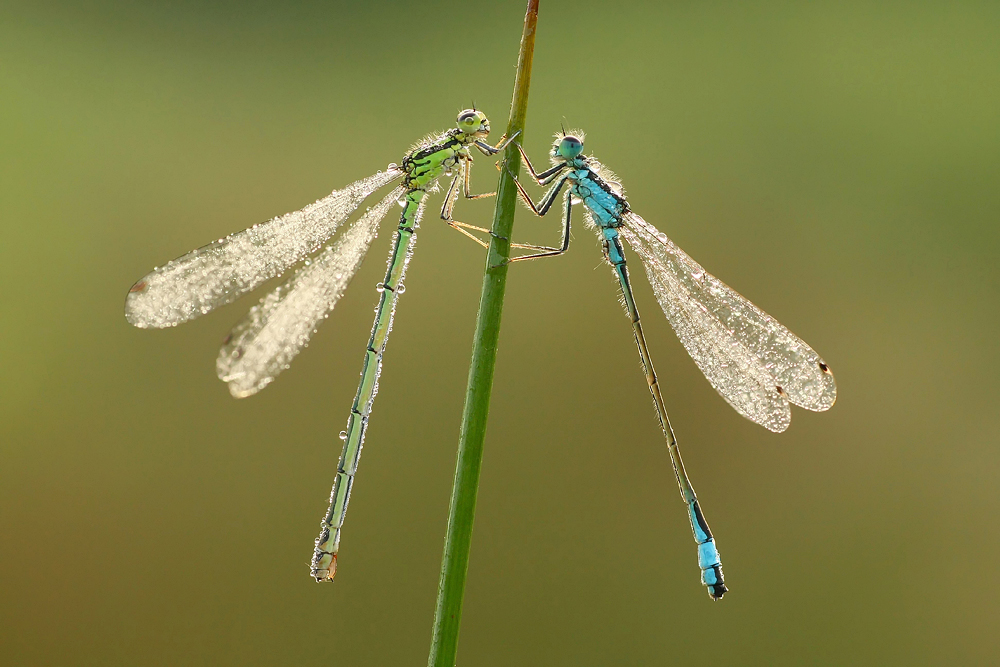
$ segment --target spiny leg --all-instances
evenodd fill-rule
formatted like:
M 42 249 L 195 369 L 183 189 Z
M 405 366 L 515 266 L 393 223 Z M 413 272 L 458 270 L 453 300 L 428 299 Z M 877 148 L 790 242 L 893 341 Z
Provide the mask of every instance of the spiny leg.
M 471 164 L 468 160 L 464 166 L 462 172 L 453 179 L 447 191 L 441 213 L 441 217 L 448 225 L 476 242 L 485 248 L 489 248 L 488 243 L 468 231 L 472 230 L 484 233 L 499 239 L 491 230 L 455 220 L 452 216 L 454 207 L 458 197 L 458 180 L 464 180 L 464 196 L 469 199 L 475 199 L 494 196 L 495 192 L 476 195 L 472 195 L 469 189 L 469 185 L 471 173 Z M 546 246 L 512 243 L 510 247 L 520 249 L 550 251 L 557 250 Z
M 521 145 L 518 143 L 518 149 L 532 178 L 540 185 L 547 185 L 552 182 L 555 176 L 569 166 L 564 162 L 540 173 L 536 172 L 533 167 L 528 156 Z
M 524 244 L 512 244 L 512 247 L 527 249 L 539 250 L 543 252 L 506 259 L 498 266 L 505 265 L 515 261 L 560 255 L 567 251 L 569 244 L 570 232 L 571 200 L 567 198 L 567 206 L 564 224 L 563 242 L 561 248 Z M 565 177 L 545 195 L 540 205 L 536 206 L 519 182 L 508 169 L 514 183 L 521 197 L 536 215 L 541 216 L 548 212 L 559 192 L 566 183 L 567 177 Z
M 482 141 L 477 141 L 473 144 L 485 155 L 492 156 L 504 150 L 510 142 L 514 140 L 521 133 L 518 131 L 508 139 L 505 133 L 496 146 L 492 146 Z
M 486 233 L 497 238 L 500 238 L 493 234 L 490 230 L 453 220 L 444 220 L 449 226 L 471 238 L 484 247 L 488 248 L 488 244 L 465 230 L 469 229 Z M 544 250 L 552 250 L 549 247 L 529 244 L 511 243 L 509 247 L 521 249 Z
M 527 155 L 519 143 L 518 149 L 530 174 L 537 184 L 544 186 L 549 185 L 562 170 L 569 166 L 565 163 L 559 164 L 545 171 L 540 174 L 536 173 Z M 494 166 L 498 171 L 502 171 L 501 162 L 496 162 Z
M 460 187 L 458 182 L 465 181 L 464 189 L 468 197 L 468 184 L 467 180 L 470 173 L 471 164 L 467 161 L 451 182 L 446 194 L 440 215 L 441 219 L 452 228 L 468 237 L 483 247 L 488 249 L 488 243 L 468 231 L 470 229 L 490 234 L 490 230 L 454 220 L 452 216 Z M 491 193 L 483 196 L 491 196 L 496 194 Z M 479 198 L 476 196 L 468 198 Z
M 563 237 L 561 247 L 557 248 L 542 247 L 537 249 L 545 251 L 537 253 L 510 258 L 509 262 L 520 261 L 560 255 L 567 251 L 570 243 L 572 200 L 570 197 L 565 197 L 565 211 L 563 221 Z M 540 216 L 547 212 L 556 196 L 552 195 L 543 210 L 537 214 Z M 565 179 L 552 190 L 557 193 L 565 182 Z M 519 192 L 523 192 L 520 185 L 518 184 Z
M 496 196 L 497 192 L 495 191 L 479 194 L 471 194 L 471 177 L 472 157 L 471 155 L 464 161 L 464 184 L 463 193 L 465 198 L 472 200 Z
M 471 200 L 492 197 L 496 195 L 496 191 L 479 194 L 471 194 L 471 174 L 472 160 L 471 155 L 465 163 L 464 176 L 464 197 Z M 456 221 L 452 219 L 451 222 L 467 229 L 471 229 L 485 233 L 498 238 L 491 230 Z M 553 248 L 530 244 L 511 243 L 511 248 L 542 250 L 553 250 Z
M 545 194 L 537 206 L 515 176 L 508 170 L 519 193 L 522 199 L 536 215 L 540 217 L 545 215 L 551 207 L 559 193 L 566 183 L 569 175 L 565 175 Z

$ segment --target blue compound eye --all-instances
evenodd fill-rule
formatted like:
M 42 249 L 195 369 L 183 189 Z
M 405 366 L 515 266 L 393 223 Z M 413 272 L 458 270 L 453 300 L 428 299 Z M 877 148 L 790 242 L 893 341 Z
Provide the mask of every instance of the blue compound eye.
M 583 144 L 581 140 L 574 136 L 568 135 L 561 140 L 556 153 L 565 158 L 570 159 L 577 157 L 583 151 Z

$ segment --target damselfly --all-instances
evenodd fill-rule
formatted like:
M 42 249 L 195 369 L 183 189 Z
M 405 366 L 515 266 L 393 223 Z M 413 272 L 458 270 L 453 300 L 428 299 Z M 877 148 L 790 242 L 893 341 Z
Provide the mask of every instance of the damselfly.
M 827 411 L 836 400 L 836 385 L 829 367 L 810 347 L 775 320 L 706 271 L 653 226 L 631 211 L 620 182 L 594 159 L 583 154 L 583 134 L 558 133 L 551 152 L 552 167 L 538 174 L 521 149 L 527 168 L 539 186 L 553 184 L 537 205 L 515 179 L 522 198 L 537 216 L 546 215 L 566 185 L 562 243 L 560 248 L 514 258 L 518 260 L 558 255 L 569 248 L 572 204 L 584 203 L 587 222 L 598 234 L 606 261 L 611 265 L 618 280 L 682 498 L 686 504 L 696 543 L 703 582 L 712 598 L 718 600 L 727 592 L 718 550 L 686 471 L 664 405 L 635 304 L 621 238 L 625 240 L 641 260 L 657 300 L 678 337 L 708 381 L 738 413 L 772 431 L 782 432 L 790 425 L 790 403 L 814 411 Z
M 307 343 L 319 324 L 334 307 L 361 264 L 382 220 L 396 202 L 403 208 L 394 236 L 384 280 L 378 285 L 379 299 L 362 367 L 361 379 L 345 431 L 339 435 L 344 442 L 328 510 L 315 545 L 310 573 L 319 581 L 330 581 L 335 576 L 340 537 L 370 413 L 377 390 L 382 358 L 391 327 L 398 295 L 404 291 L 403 281 L 428 193 L 436 190 L 439 176 L 454 174 L 440 213 L 446 223 L 484 246 L 489 245 L 468 230 L 490 231 L 454 220 L 451 213 L 460 194 L 470 199 L 495 195 L 470 193 L 471 147 L 491 157 L 505 148 L 509 139 L 493 147 L 484 141 L 491 129 L 485 114 L 472 108 L 458 114 L 455 128 L 420 142 L 404 157 L 400 166 L 391 163 L 387 170 L 358 181 L 298 211 L 288 213 L 206 245 L 155 269 L 132 286 L 126 298 L 125 311 L 127 321 L 140 328 L 166 328 L 185 322 L 232 301 L 305 259 L 304 265 L 251 309 L 226 338 L 217 359 L 217 373 L 237 399 L 254 394 L 273 381 Z M 402 182 L 360 217 L 332 245 L 322 246 L 372 192 L 401 178 Z

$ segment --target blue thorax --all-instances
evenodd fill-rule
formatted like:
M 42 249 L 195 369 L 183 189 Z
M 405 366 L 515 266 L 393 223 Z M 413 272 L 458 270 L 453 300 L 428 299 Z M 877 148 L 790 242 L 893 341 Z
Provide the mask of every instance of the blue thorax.
M 591 213 L 595 224 L 602 228 L 618 228 L 621 224 L 621 217 L 629 208 L 627 203 L 623 197 L 614 192 L 610 184 L 605 181 L 583 160 L 578 159 L 569 162 L 573 169 L 568 176 L 571 187 L 570 191 L 573 196 L 583 201 Z

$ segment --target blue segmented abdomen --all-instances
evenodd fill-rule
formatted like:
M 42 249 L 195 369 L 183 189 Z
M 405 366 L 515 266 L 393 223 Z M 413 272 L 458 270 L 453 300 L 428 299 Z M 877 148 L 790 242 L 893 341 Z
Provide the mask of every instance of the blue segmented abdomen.
M 619 239 L 619 234 L 616 227 L 603 227 L 599 230 L 605 242 L 604 244 L 606 256 L 608 260 L 612 265 L 617 267 L 625 264 L 625 258 L 623 252 L 623 248 Z
M 701 579 L 703 584 L 708 588 L 710 596 L 714 599 L 719 599 L 727 592 L 721 566 L 721 559 L 712 534 L 702 513 L 698 500 L 694 498 L 688 504 L 689 517 L 695 539 L 698 545 L 698 555 L 699 567 L 702 572 Z
M 687 509 L 698 552 L 698 564 L 701 571 L 701 581 L 713 600 L 720 600 L 727 591 L 721 565 L 721 557 L 690 482 L 687 478 L 673 432 L 670 426 L 641 327 L 639 315 L 631 289 L 624 252 L 619 232 L 623 215 L 629 207 L 623 198 L 609 191 L 602 182 L 595 181 L 587 170 L 578 170 L 573 176 L 571 194 L 583 201 L 590 213 L 602 243 L 606 259 L 612 266 L 619 281 L 627 313 L 631 319 L 640 355 L 664 434 L 667 440 L 672 462 Z

